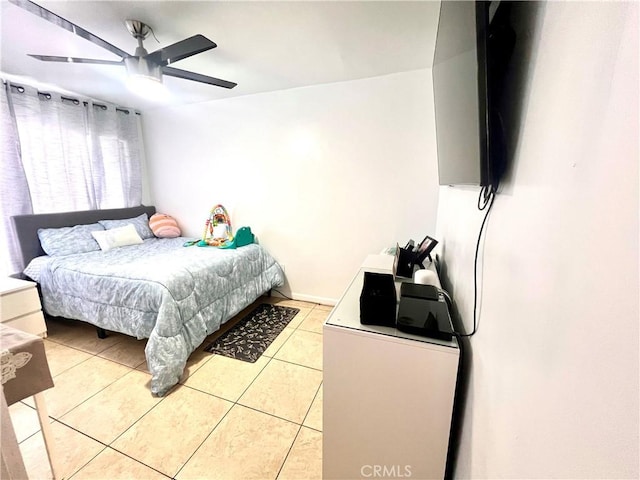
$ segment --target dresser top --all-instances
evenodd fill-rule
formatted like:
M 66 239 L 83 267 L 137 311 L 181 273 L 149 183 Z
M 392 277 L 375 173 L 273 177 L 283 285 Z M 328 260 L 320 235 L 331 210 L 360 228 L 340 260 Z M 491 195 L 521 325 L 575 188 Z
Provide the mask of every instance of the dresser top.
M 6 294 L 35 287 L 36 283 L 34 282 L 20 279 L 16 279 L 11 277 L 0 277 L 0 295 Z
M 360 323 L 360 295 L 363 286 L 364 272 L 392 273 L 394 257 L 389 255 L 371 255 L 367 258 L 325 323 L 329 325 L 351 329 L 356 331 L 367 332 L 429 344 L 458 349 L 458 343 L 455 337 L 448 341 L 415 335 L 403 332 L 393 327 L 373 325 L 364 325 Z M 400 288 L 402 281 L 395 280 L 397 298 L 400 299 Z

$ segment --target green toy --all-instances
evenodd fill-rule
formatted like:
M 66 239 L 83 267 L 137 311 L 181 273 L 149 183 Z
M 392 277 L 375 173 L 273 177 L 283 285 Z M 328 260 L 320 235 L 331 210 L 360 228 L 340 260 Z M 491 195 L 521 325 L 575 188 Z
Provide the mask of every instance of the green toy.
M 233 249 L 244 246 L 254 243 L 255 239 L 251 231 L 250 227 L 245 226 L 237 230 L 235 236 L 231 241 L 219 246 L 218 248 L 225 249 Z

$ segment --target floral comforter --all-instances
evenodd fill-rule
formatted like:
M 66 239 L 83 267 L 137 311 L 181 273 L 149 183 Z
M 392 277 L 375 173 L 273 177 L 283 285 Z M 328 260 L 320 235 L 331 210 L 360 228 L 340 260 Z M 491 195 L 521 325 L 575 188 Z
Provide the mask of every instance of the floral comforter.
M 229 251 L 210 247 L 183 247 L 186 238 L 166 239 L 146 239 L 143 244 L 122 247 L 105 252 L 99 251 L 48 258 L 39 274 L 44 310 L 50 315 L 82 320 L 102 328 L 136 337 L 149 339 L 145 351 L 148 367 L 152 375 L 151 390 L 153 394 L 162 396 L 179 381 L 189 356 L 210 334 L 265 292 L 284 283 L 283 271 L 273 257 L 260 245 L 254 244 Z

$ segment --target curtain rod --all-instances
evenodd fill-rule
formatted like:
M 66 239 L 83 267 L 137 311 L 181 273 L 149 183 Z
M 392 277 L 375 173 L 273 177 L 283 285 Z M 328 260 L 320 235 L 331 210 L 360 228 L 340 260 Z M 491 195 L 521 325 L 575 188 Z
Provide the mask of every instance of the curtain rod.
M 64 96 L 61 93 L 60 96 L 61 100 L 65 101 L 69 101 L 77 105 L 82 103 L 84 107 L 89 105 L 89 101 L 82 101 L 76 98 Z M 115 106 L 115 110 L 123 113 L 128 114 L 133 110 L 133 113 L 137 115 L 141 115 L 141 113 L 129 108 Z M 19 93 L 23 93 L 25 90 L 24 86 L 16 84 L 11 82 L 10 85 L 11 87 L 15 87 Z M 42 92 L 36 88 L 38 95 L 41 95 L 48 99 L 52 98 L 51 97 L 51 93 L 46 92 Z M 92 101 L 93 106 L 101 108 L 104 110 L 108 109 L 107 105 L 97 103 Z M 7 86 L 7 81 L 3 79 L 3 84 Z

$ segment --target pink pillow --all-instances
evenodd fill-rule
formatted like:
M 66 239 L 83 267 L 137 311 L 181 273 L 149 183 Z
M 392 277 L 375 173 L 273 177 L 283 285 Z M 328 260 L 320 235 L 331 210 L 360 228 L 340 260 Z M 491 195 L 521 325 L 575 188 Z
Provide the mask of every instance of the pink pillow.
M 181 232 L 175 219 L 167 214 L 155 213 L 149 220 L 149 226 L 156 237 L 163 238 L 174 238 L 180 236 Z

